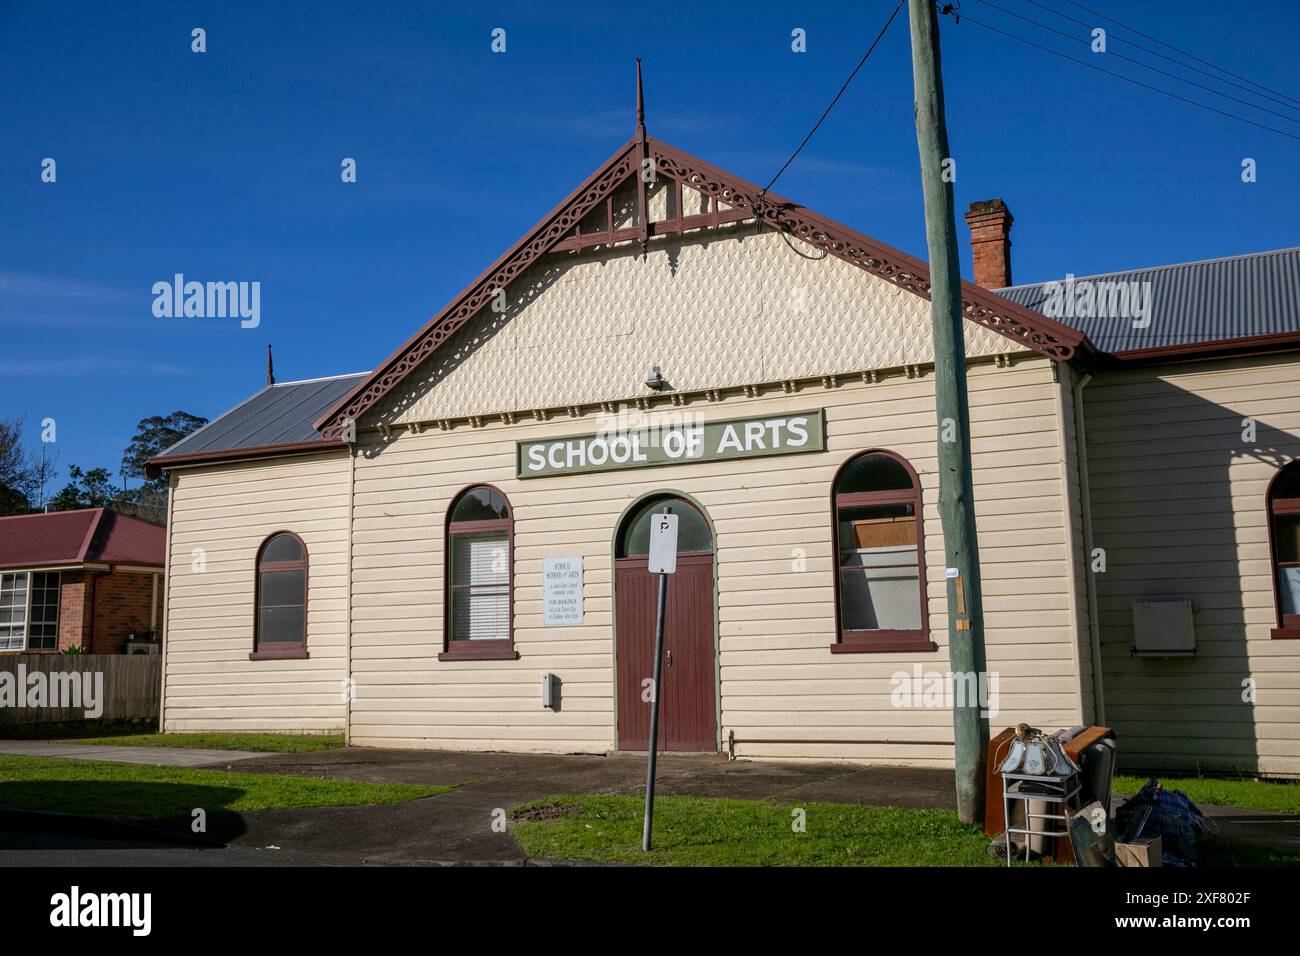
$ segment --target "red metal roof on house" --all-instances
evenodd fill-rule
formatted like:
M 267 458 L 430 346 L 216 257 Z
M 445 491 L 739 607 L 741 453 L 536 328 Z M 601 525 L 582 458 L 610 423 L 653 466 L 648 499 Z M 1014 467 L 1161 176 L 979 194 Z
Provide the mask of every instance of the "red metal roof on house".
M 34 567 L 63 564 L 95 563 L 126 564 L 164 567 L 166 528 L 101 508 L 56 512 L 0 518 L 0 568 Z

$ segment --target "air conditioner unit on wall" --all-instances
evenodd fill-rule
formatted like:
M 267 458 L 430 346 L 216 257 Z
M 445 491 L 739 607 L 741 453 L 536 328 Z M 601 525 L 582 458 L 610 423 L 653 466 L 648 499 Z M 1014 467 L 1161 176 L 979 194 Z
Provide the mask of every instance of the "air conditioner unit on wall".
M 1184 599 L 1135 600 L 1132 608 L 1134 641 L 1133 656 L 1162 658 L 1193 656 L 1196 652 L 1192 601 Z

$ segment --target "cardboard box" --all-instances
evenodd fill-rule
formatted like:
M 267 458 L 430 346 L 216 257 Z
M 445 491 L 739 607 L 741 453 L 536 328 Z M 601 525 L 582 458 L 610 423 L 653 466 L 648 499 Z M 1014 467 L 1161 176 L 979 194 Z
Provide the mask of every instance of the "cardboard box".
M 1162 851 L 1160 835 L 1148 837 L 1140 837 L 1137 841 L 1130 843 L 1116 842 L 1114 847 L 1116 864 L 1122 867 L 1162 868 Z
M 912 516 L 861 519 L 852 522 L 858 549 L 868 549 L 882 547 L 896 547 L 916 544 L 916 519 Z

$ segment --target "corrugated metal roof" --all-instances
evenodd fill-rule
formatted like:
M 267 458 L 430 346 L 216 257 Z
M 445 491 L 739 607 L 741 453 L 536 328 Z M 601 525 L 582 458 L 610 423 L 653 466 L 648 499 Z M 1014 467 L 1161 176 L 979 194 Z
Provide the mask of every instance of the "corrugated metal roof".
M 7 517 L 0 518 L 0 567 L 15 568 L 88 562 L 103 562 L 163 566 L 165 554 L 165 528 L 135 518 L 98 508 Z
M 312 424 L 369 373 L 356 373 L 348 375 L 274 384 L 263 389 L 166 450 L 156 460 L 186 455 L 313 441 L 323 438 Z
M 1072 279 L 1077 297 L 1089 283 L 1096 293 L 1099 283 L 1134 283 L 1140 295 L 1150 294 L 1150 325 L 1136 328 L 1133 313 L 1086 316 L 1065 312 L 1054 315 L 1048 300 L 1058 291 L 1062 301 L 1067 298 L 1065 280 L 994 290 L 1012 301 L 1084 332 L 1098 350 L 1109 353 L 1300 331 L 1300 247 L 1281 250 Z

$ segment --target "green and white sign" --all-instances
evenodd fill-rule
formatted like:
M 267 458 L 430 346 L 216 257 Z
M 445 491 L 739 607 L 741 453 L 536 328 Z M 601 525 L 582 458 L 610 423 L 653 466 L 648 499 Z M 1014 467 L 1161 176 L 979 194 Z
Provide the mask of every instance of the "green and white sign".
M 763 457 L 823 451 L 825 447 L 824 411 L 820 410 L 723 421 L 649 426 L 631 429 L 605 431 L 590 435 L 517 442 L 517 476 L 521 479 L 668 465 Z

